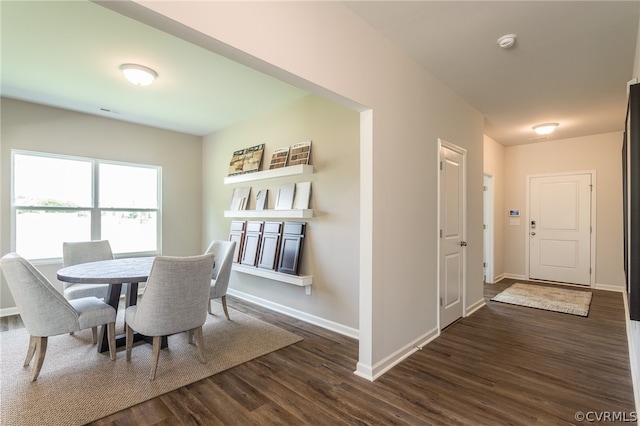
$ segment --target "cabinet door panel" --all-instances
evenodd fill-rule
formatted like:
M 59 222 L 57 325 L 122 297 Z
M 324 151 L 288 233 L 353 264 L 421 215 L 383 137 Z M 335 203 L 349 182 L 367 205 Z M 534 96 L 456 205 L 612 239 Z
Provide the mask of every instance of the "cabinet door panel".
M 265 233 L 262 238 L 258 267 L 271 270 L 276 270 L 277 266 L 278 254 L 280 239 L 280 234 L 267 234 Z
M 260 233 L 247 233 L 245 237 L 244 243 L 244 247 L 241 262 L 242 264 L 247 265 L 256 266 L 257 258 L 260 242 Z
M 252 221 L 247 222 L 247 223 L 244 241 L 244 245 L 241 263 L 245 265 L 257 266 L 258 255 L 260 248 L 260 244 L 264 222 Z
M 246 221 L 232 221 L 231 224 L 229 237 L 229 241 L 235 241 L 236 243 L 235 250 L 233 258 L 233 263 L 240 263 L 243 251 L 244 237 L 246 225 Z
M 236 243 L 235 250 L 233 258 L 233 263 L 238 263 L 241 261 L 241 257 L 243 250 L 244 236 L 244 232 L 231 232 L 229 236 L 229 241 L 235 241 Z
M 303 236 L 299 235 L 283 235 L 282 240 L 279 263 L 278 268 L 278 272 L 297 275 L 298 273 L 301 249 L 302 249 Z

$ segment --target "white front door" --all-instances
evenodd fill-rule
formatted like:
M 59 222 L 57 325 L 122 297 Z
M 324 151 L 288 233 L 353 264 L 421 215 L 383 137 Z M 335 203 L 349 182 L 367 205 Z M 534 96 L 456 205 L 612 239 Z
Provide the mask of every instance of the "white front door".
M 440 196 L 439 200 L 440 218 L 439 282 L 440 302 L 440 329 L 444 328 L 463 316 L 464 308 L 463 298 L 465 286 L 465 194 L 465 174 L 464 150 L 441 140 L 440 153 Z
M 591 173 L 541 177 L 531 177 L 530 182 L 529 243 L 529 277 L 535 279 L 587 285 L 591 285 Z

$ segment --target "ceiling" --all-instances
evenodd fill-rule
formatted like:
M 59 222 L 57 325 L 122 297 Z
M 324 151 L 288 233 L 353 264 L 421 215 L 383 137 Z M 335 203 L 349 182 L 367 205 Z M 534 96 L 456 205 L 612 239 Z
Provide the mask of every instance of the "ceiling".
M 561 125 L 548 139 L 562 139 L 622 130 L 626 108 L 626 83 L 632 76 L 640 9 L 638 1 L 441 1 L 351 1 L 344 4 L 414 58 L 466 100 L 485 116 L 485 134 L 506 146 L 539 141 L 531 129 L 535 124 L 556 122 Z M 119 119 L 196 135 L 207 135 L 308 94 L 307 92 L 88 1 L 58 2 L 2 1 L 2 84 L 0 90 L 3 96 Z M 120 64 L 132 62 L 154 68 L 160 76 L 152 86 L 138 87 L 125 82 L 118 68 Z M 518 35 L 515 45 L 507 50 L 498 47 L 497 38 L 510 32 Z
M 365 2 L 347 2 L 348 7 L 406 51 L 438 78 L 464 98 L 485 116 L 485 134 L 506 146 L 533 142 L 536 136 L 531 127 L 537 124 L 555 122 L 561 124 L 549 139 L 562 139 L 623 130 L 626 111 L 626 85 L 633 75 L 633 64 L 639 19 L 639 1 L 428 1 L 401 2 L 397 1 Z M 499 48 L 497 39 L 506 34 L 517 34 L 515 46 L 507 50 Z
M 132 19 L 89 1 L 3 1 L 1 5 L 1 95 L 7 97 L 128 121 L 189 134 L 204 136 L 272 109 L 308 94 L 307 92 Z M 118 66 L 125 63 L 133 63 L 150 67 L 159 74 L 152 86 L 141 87 L 133 85 L 125 80 Z

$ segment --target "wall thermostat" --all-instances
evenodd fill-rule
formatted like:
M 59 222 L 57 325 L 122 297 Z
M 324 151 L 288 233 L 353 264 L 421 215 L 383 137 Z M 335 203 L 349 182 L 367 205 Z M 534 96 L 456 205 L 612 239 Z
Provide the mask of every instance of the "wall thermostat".
M 520 215 L 520 211 L 517 209 L 512 209 L 514 210 L 509 210 L 509 216 L 512 217 L 519 217 Z

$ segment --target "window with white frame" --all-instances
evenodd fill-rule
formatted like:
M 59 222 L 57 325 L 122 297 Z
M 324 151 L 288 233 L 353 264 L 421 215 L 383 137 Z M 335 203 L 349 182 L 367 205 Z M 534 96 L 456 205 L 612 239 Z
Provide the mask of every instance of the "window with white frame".
M 160 220 L 161 168 L 157 166 L 133 164 L 23 151 L 12 151 L 12 214 L 14 250 L 24 257 L 34 260 L 45 259 L 56 259 L 62 257 L 62 242 L 108 239 L 115 254 L 157 254 L 160 250 Z

